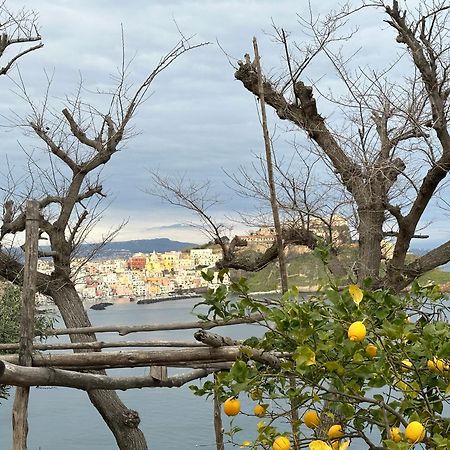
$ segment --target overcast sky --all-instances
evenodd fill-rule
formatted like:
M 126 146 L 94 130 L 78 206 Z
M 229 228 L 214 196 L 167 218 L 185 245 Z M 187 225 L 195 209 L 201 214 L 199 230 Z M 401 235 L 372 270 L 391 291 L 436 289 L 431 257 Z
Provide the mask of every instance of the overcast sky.
M 129 223 L 117 239 L 165 237 L 201 242 L 204 238 L 180 224 L 192 219 L 183 211 L 164 204 L 143 192 L 149 184 L 148 169 L 157 169 L 164 174 L 179 173 L 195 179 L 210 178 L 216 192 L 223 196 L 224 202 L 215 212 L 219 215 L 245 208 L 252 208 L 250 203 L 228 192 L 224 171 L 232 172 L 240 165 L 250 166 L 254 153 L 261 153 L 263 146 L 254 99 L 233 76 L 234 70 L 216 42 L 232 57 L 241 58 L 246 52 L 251 53 L 252 37 L 257 36 L 266 72 L 276 71 L 281 65 L 282 50 L 270 36 L 272 20 L 301 39 L 297 15 L 307 15 L 308 7 L 307 1 L 273 0 L 163 0 L 130 0 L 126 1 L 98 0 L 9 0 L 11 10 L 22 5 L 39 13 L 39 21 L 44 47 L 22 59 L 19 66 L 30 97 L 40 100 L 47 85 L 45 72 L 53 77 L 50 99 L 51 105 L 60 111 L 64 96 L 75 92 L 82 75 L 85 100 L 89 100 L 89 91 L 106 88 L 112 84 L 111 74 L 115 73 L 121 57 L 121 23 L 124 27 L 127 54 L 133 61 L 130 69 L 131 79 L 139 82 L 155 66 L 161 56 L 175 44 L 179 37 L 174 20 L 185 35 L 196 34 L 195 41 L 213 43 L 184 55 L 159 76 L 153 87 L 153 95 L 140 109 L 133 124 L 137 133 L 108 164 L 102 175 L 110 206 L 101 224 L 92 236 L 94 240 L 105 230 L 127 219 Z M 364 46 L 358 57 L 361 64 L 380 64 L 396 54 L 392 47 L 393 33 L 382 23 L 379 13 L 362 14 L 355 18 L 360 30 L 358 36 L 349 46 L 349 50 Z M 4 128 L 2 132 L 3 151 L 17 174 L 26 159 L 19 147 L 19 142 L 29 150 L 39 142 L 25 137 L 20 129 Z M 2 78 L 0 85 L 3 100 L 0 112 L 5 116 L 11 112 L 26 113 L 26 104 L 10 91 L 14 89 L 12 81 Z M 333 89 L 335 78 L 319 58 L 310 75 Z M 317 6 L 313 1 L 313 11 L 322 13 L 337 5 L 334 0 L 324 0 Z M 17 81 L 18 72 L 12 72 L 11 77 Z M 275 118 L 270 115 L 271 125 L 275 125 Z

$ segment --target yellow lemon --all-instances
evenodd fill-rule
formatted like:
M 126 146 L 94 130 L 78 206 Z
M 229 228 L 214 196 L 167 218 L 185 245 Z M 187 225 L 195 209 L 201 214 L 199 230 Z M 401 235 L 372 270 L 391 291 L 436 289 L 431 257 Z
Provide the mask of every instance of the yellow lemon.
M 357 322 L 352 323 L 348 330 L 348 336 L 351 341 L 358 342 L 363 341 L 366 335 L 366 328 L 364 324 L 360 321 L 355 321 Z
M 224 402 L 223 407 L 224 413 L 229 416 L 236 416 L 240 411 L 240 401 L 234 397 L 230 397 Z
M 250 442 L 252 441 L 244 440 L 241 445 L 240 448 L 243 448 L 251 446 L 252 443 Z
M 444 374 L 450 370 L 450 365 L 446 363 L 443 359 L 439 359 L 435 357 L 434 357 L 432 361 L 430 360 L 427 361 L 427 367 L 432 371 L 440 374 Z
M 377 354 L 378 349 L 377 346 L 371 343 L 370 343 L 366 346 L 365 351 L 369 357 L 374 358 Z
M 400 442 L 402 438 L 401 435 L 400 428 L 396 427 L 391 427 L 389 430 L 389 435 L 388 437 L 395 442 Z
M 260 404 L 257 404 L 254 408 L 254 414 L 258 417 L 264 417 L 266 413 L 266 407 Z
M 437 370 L 437 368 L 435 362 L 436 358 L 433 359 L 435 360 L 428 360 L 427 362 L 427 366 L 430 371 L 436 372 Z
M 424 439 L 425 435 L 425 429 L 423 425 L 419 422 L 417 421 L 413 421 L 408 424 L 408 425 L 405 430 L 405 436 L 409 443 L 416 443 L 420 442 Z
M 350 443 L 350 441 L 345 441 L 339 442 L 341 441 L 337 440 L 331 443 L 332 450 L 346 450 L 348 447 Z
M 443 373 L 450 370 L 450 365 L 446 363 L 443 359 L 437 359 L 435 363 L 437 368 L 440 373 Z
M 272 445 L 273 450 L 290 450 L 291 448 L 290 442 L 289 439 L 283 436 L 280 436 L 276 438 Z
M 311 429 L 313 429 L 320 425 L 320 418 L 318 414 L 315 410 L 309 410 L 307 411 L 306 411 L 303 417 L 303 421 L 306 426 Z
M 413 364 L 409 359 L 405 359 L 401 361 L 401 371 L 403 372 L 407 372 L 411 370 L 413 366 Z
M 333 439 L 335 439 L 340 438 L 344 436 L 344 433 L 342 429 L 342 426 L 338 424 L 335 424 L 330 427 L 327 433 L 328 438 Z
M 314 440 L 309 443 L 309 449 L 312 450 L 333 450 L 333 448 L 323 441 L 321 440 Z

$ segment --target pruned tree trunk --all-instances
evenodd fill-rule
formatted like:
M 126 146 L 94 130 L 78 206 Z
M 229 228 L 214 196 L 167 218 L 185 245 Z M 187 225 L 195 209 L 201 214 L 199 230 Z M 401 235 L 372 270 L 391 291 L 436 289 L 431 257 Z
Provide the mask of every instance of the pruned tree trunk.
M 358 277 L 358 281 L 360 284 L 367 278 L 377 279 L 380 275 L 380 266 L 382 257 L 381 244 L 383 237 L 383 224 L 385 219 L 383 210 L 379 210 L 363 207 L 358 209 L 359 223 L 358 229 L 359 239 Z
M 138 427 L 140 422 L 139 413 L 126 407 L 114 391 L 98 390 L 92 390 L 88 392 L 89 399 L 98 411 L 112 432 L 120 450 L 146 450 L 148 449 L 144 435 Z M 88 316 L 71 280 L 59 281 L 58 283 L 54 283 L 50 289 L 51 296 L 56 304 L 67 327 L 78 327 L 91 326 Z M 70 336 L 72 342 L 86 342 L 95 341 L 96 339 L 94 334 L 81 334 Z M 105 374 L 105 371 L 97 371 L 92 373 Z

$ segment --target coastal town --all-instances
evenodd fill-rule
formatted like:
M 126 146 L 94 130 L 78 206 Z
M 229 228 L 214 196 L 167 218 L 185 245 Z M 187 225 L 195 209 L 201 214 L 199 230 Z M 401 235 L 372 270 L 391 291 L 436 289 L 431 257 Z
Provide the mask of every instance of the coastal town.
M 222 253 L 218 246 L 211 245 L 200 248 L 192 248 L 179 251 L 174 251 L 143 253 L 136 253 L 127 258 L 89 259 L 77 258 L 72 261 L 72 276 L 75 282 L 76 289 L 82 300 L 86 302 L 106 301 L 123 302 L 145 299 L 175 298 L 181 296 L 192 296 L 218 283 L 216 278 L 211 282 L 206 281 L 202 276 L 202 271 L 214 270 L 216 262 L 222 258 Z M 238 237 L 247 244 L 244 249 L 263 252 L 275 243 L 275 231 L 273 227 L 263 226 L 258 229 Z M 335 242 L 343 242 L 342 232 L 348 232 L 347 224 L 341 218 L 335 219 L 333 225 L 333 238 Z M 38 271 L 49 274 L 53 271 L 53 263 L 46 258 L 38 261 Z M 306 246 L 296 246 L 296 253 L 300 254 L 311 251 Z M 325 235 L 325 230 L 314 222 L 313 226 L 317 234 Z
M 169 297 L 176 294 L 187 293 L 192 294 L 208 287 L 208 282 L 203 279 L 201 272 L 211 267 L 221 258 L 221 253 L 209 248 L 202 248 L 183 251 L 153 252 L 149 254 L 137 253 L 126 259 L 96 259 L 88 261 L 81 259 L 74 260 L 72 266 L 73 275 L 77 291 L 84 301 L 108 300 L 115 299 L 115 301 L 131 301 L 137 298 L 148 298 Z M 53 265 L 45 260 L 39 260 L 38 270 L 44 273 L 52 273 Z
M 180 296 L 193 296 L 209 287 L 216 285 L 216 278 L 211 282 L 206 281 L 202 276 L 202 272 L 215 267 L 216 262 L 223 258 L 220 248 L 213 246 L 208 248 L 191 248 L 180 251 L 152 252 L 147 254 L 143 253 L 136 253 L 127 258 L 91 259 L 77 258 L 72 261 L 72 277 L 75 282 L 76 289 L 81 299 L 86 302 L 108 301 L 123 302 L 145 299 L 176 298 Z M 272 245 L 275 239 L 274 229 L 270 227 L 262 227 L 251 233 L 239 237 L 247 242 L 249 249 L 266 248 Z M 38 264 L 38 270 L 42 273 L 51 274 L 53 270 L 53 263 L 48 259 L 39 259 Z M 39 301 L 46 302 L 44 296 L 40 296 Z

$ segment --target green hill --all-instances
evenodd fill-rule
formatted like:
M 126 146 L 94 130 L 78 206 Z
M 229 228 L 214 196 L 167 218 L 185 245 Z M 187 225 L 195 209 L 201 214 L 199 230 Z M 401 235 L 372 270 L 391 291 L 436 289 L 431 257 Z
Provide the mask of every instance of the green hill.
M 290 255 L 287 259 L 289 286 L 296 286 L 301 290 L 308 290 L 313 289 L 318 285 L 327 281 L 327 275 L 322 262 L 312 251 L 307 253 Z M 260 271 L 255 273 L 245 272 L 240 272 L 236 275 L 246 277 L 251 292 L 262 292 L 276 290 L 280 288 L 278 264 L 273 262 Z M 430 281 L 440 284 L 450 283 L 450 272 L 437 268 L 425 274 L 418 279 L 423 283 Z M 356 248 L 347 245 L 342 251 L 340 258 L 347 266 L 351 266 L 352 262 L 356 261 Z

